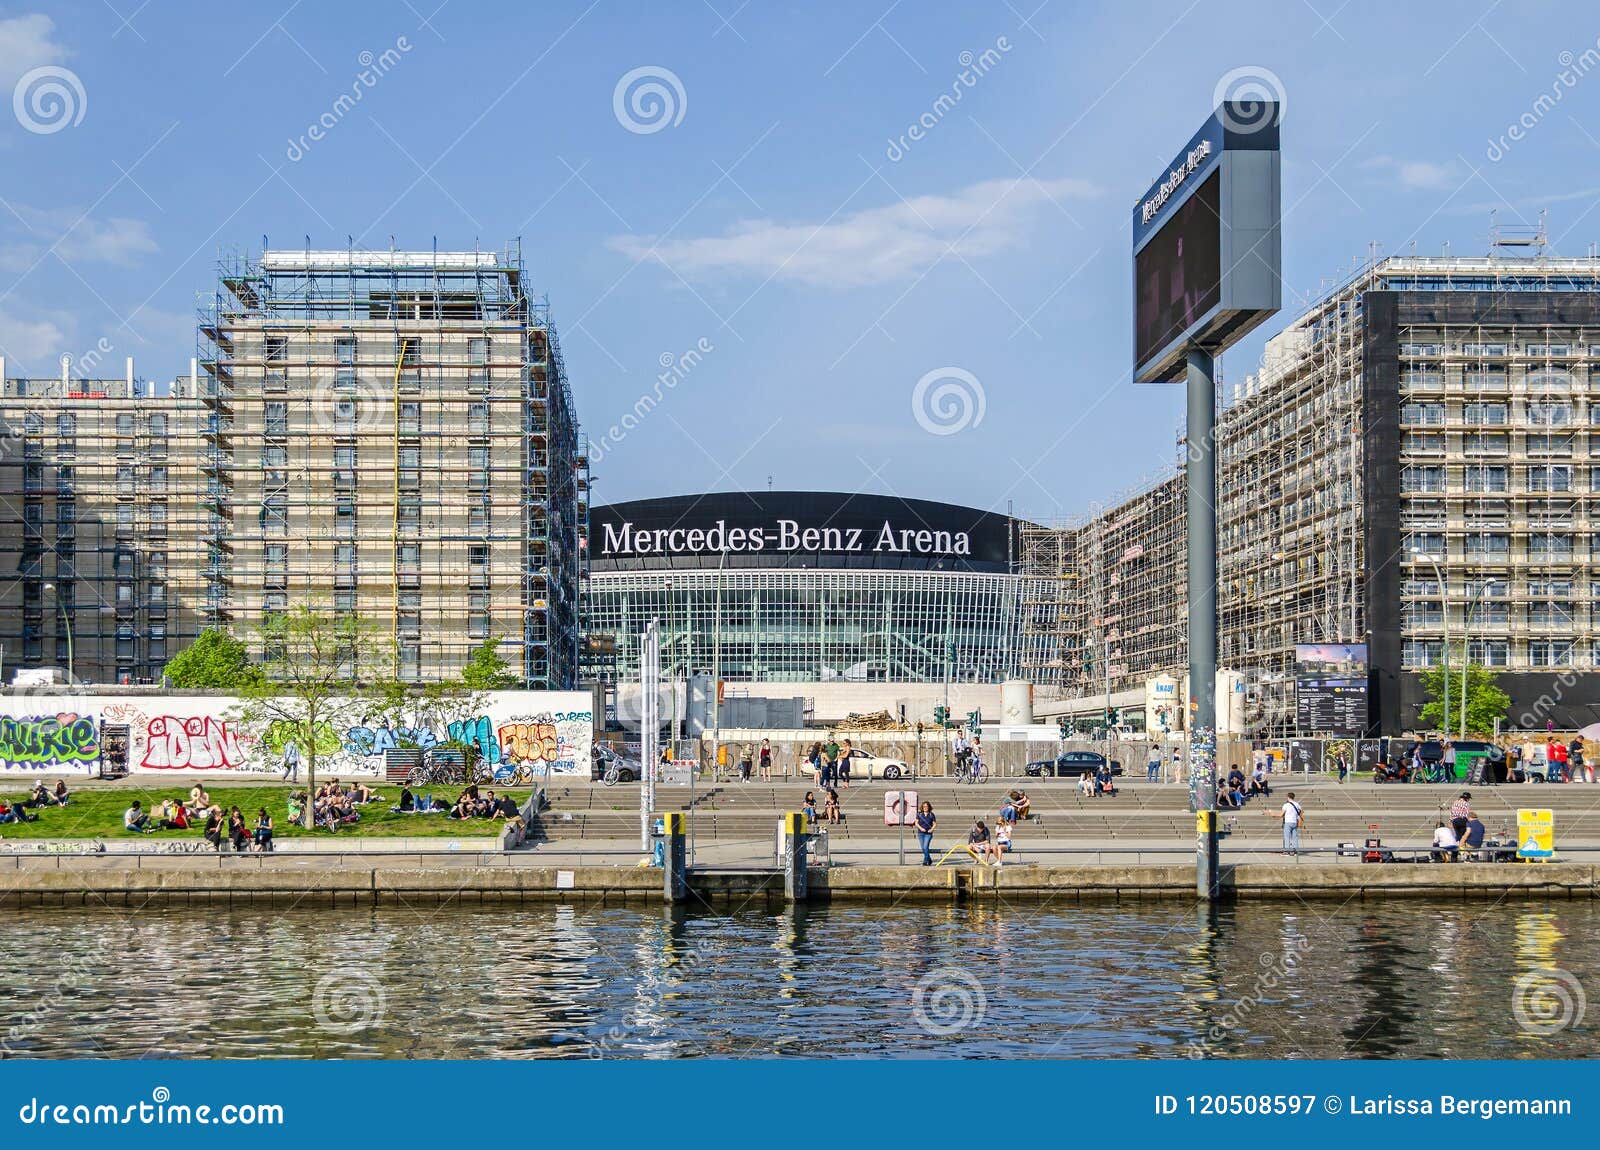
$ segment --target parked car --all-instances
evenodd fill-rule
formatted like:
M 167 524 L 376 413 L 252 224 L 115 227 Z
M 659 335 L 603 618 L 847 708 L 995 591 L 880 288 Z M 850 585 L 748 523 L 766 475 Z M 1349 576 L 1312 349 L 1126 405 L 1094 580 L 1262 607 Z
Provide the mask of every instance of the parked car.
M 614 762 L 618 769 L 618 781 L 624 783 L 637 782 L 642 776 L 642 767 L 638 760 L 620 755 L 601 744 L 596 743 L 592 753 L 591 781 L 601 781 L 610 765 Z
M 1068 751 L 1051 760 L 1044 760 L 1027 763 L 1024 769 L 1027 776 L 1036 777 L 1078 777 L 1086 773 L 1098 773 L 1107 761 L 1106 757 L 1098 752 L 1086 751 Z M 1110 764 L 1111 775 L 1116 776 L 1123 774 L 1120 762 L 1112 760 Z
M 879 779 L 894 780 L 913 777 L 914 772 L 909 765 L 899 758 L 877 755 L 863 749 L 852 750 L 851 781 Z

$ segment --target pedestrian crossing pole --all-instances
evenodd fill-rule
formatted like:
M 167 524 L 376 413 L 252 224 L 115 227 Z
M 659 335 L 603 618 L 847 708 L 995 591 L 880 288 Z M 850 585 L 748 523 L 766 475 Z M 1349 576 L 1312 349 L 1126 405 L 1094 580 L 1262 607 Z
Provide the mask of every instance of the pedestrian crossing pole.
M 1209 351 L 1191 346 L 1187 352 L 1187 456 L 1186 479 L 1188 635 L 1190 698 L 1190 790 L 1196 814 L 1196 887 L 1198 899 L 1207 902 L 1217 899 L 1220 887 L 1216 794 L 1217 556 L 1214 359 Z

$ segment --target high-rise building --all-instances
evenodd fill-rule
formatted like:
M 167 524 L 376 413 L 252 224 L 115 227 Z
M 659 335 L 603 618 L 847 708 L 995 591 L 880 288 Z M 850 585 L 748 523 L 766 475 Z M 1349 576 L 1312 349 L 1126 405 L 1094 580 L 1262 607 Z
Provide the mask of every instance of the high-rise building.
M 314 602 L 372 620 L 395 651 L 401 679 L 428 680 L 460 669 L 472 647 L 492 639 L 532 687 L 570 688 L 577 674 L 580 541 L 587 508 L 587 478 L 572 401 L 546 303 L 529 296 L 519 250 L 505 252 L 278 251 L 223 262 L 213 305 L 201 322 L 202 399 L 206 407 L 203 499 L 209 511 L 201 611 L 207 623 L 242 629 L 291 603 Z
M 7 379 L 0 358 L 0 656 L 6 676 L 15 668 L 54 666 L 88 682 L 129 683 L 157 679 L 167 658 L 196 635 L 203 512 L 196 501 L 202 412 L 189 379 L 159 386 L 135 377 L 131 359 L 124 379 L 73 379 L 69 368 L 58 378 Z

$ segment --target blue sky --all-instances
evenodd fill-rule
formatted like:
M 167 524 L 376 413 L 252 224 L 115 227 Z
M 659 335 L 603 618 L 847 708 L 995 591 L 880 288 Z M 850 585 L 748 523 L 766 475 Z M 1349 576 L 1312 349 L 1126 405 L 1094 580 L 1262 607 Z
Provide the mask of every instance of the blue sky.
M 1600 21 L 1592 5 L 1482 2 L 1077 5 L 1063 0 L 920 4 L 621 3 L 177 4 L 100 1 L 0 8 L 0 85 L 15 98 L 0 124 L 0 343 L 10 374 L 53 375 L 63 353 L 115 377 L 126 354 L 152 379 L 187 371 L 197 297 L 210 293 L 219 250 L 312 246 L 499 247 L 519 235 L 532 280 L 551 300 L 581 418 L 598 448 L 597 501 L 764 485 L 883 492 L 1061 518 L 1161 473 L 1174 457 L 1182 391 L 1130 383 L 1130 205 L 1207 114 L 1225 75 L 1274 86 L 1284 95 L 1285 314 L 1224 358 L 1229 382 L 1254 369 L 1264 337 L 1369 253 L 1484 253 L 1494 208 L 1505 222 L 1548 216 L 1554 252 L 1582 256 L 1600 236 Z M 697 361 L 665 387 L 657 373 L 694 348 Z M 643 394 L 661 402 L 628 427 L 621 426 Z

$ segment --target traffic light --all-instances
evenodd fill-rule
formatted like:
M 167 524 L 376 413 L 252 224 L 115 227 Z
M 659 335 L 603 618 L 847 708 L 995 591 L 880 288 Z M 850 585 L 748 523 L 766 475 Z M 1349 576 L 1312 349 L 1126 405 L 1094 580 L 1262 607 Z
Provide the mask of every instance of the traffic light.
M 980 730 L 982 721 L 981 716 L 981 710 L 973 710 L 968 713 L 967 720 L 968 729 L 975 734 Z
M 1069 737 L 1069 724 L 1067 718 L 1064 716 L 1058 719 L 1058 729 L 1060 739 L 1065 740 Z
M 942 705 L 936 705 L 934 708 L 934 721 L 942 726 L 948 722 L 949 714 L 948 708 Z

